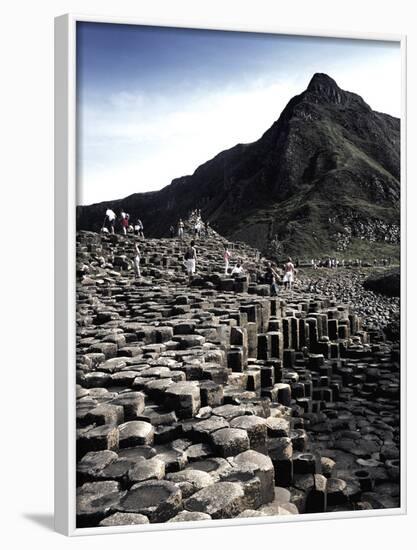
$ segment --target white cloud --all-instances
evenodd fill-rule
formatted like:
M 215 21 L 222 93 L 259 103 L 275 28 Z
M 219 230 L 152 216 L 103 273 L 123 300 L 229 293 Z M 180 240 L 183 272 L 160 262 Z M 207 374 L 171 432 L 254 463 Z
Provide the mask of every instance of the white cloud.
M 84 204 L 124 196 L 131 193 L 158 189 L 170 183 L 173 178 L 191 173 L 201 164 L 221 151 L 238 143 L 255 141 L 277 119 L 287 101 L 297 91 L 287 85 L 273 84 L 263 85 L 259 83 L 247 90 L 225 90 L 206 95 L 193 96 L 186 102 L 173 101 L 170 109 L 155 98 L 134 98 L 123 94 L 111 100 L 112 109 L 102 106 L 84 109 L 81 140 L 80 189 L 79 202 Z
M 289 99 L 303 90 L 314 72 L 326 72 L 335 78 L 342 88 L 359 93 L 374 109 L 399 115 L 400 67 L 398 54 L 392 53 L 383 64 L 372 63 L 367 58 L 349 64 L 340 59 L 336 62 L 319 59 L 309 66 L 284 76 L 271 75 L 265 80 L 259 79 L 249 84 L 243 81 L 235 86 L 208 92 L 198 87 L 191 95 L 175 97 L 169 90 L 152 95 L 134 94 L 123 91 L 112 95 L 100 103 L 87 102 L 81 112 L 80 160 L 79 165 L 79 203 L 84 204 L 123 197 L 133 193 L 159 189 L 170 183 L 173 178 L 192 173 L 200 165 L 221 151 L 238 143 L 255 141 L 264 133 L 278 117 Z

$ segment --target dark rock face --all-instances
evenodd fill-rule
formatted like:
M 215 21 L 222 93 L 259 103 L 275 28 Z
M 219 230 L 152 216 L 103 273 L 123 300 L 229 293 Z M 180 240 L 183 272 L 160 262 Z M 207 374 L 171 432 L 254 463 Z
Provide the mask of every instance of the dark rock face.
M 291 99 L 279 118 L 258 141 L 248 144 L 240 144 L 221 153 L 196 169 L 194 174 L 174 179 L 171 184 L 157 192 L 137 193 L 123 199 L 77 208 L 77 229 L 99 230 L 106 208 L 110 206 L 118 212 L 122 206 L 133 216 L 140 215 L 148 235 L 159 237 L 168 234 L 168 228 L 194 208 L 200 208 L 205 219 L 221 233 L 230 238 L 242 240 L 263 250 L 267 248 L 274 234 L 282 245 L 284 254 L 328 254 L 341 250 L 347 251 L 384 249 L 387 245 L 397 246 L 399 241 L 400 153 L 400 120 L 372 110 L 358 95 L 340 89 L 333 79 L 323 74 L 315 74 L 306 91 Z
M 369 277 L 364 281 L 364 288 L 387 296 L 391 296 L 400 297 L 400 268 L 395 268 L 388 272 L 384 272 L 380 274 L 376 274 Z

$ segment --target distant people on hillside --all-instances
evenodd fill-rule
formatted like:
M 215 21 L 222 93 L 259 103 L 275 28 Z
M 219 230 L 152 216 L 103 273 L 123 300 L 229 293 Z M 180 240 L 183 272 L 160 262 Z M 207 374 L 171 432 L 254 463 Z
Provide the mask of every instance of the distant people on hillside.
M 286 262 L 283 267 L 284 273 L 283 280 L 285 290 L 286 289 L 292 290 L 292 285 L 294 281 L 296 270 L 291 258 L 289 257 L 288 257 Z
M 275 265 L 270 262 L 267 262 L 266 270 L 263 276 L 263 279 L 266 284 L 270 285 L 271 296 L 278 296 L 278 286 L 277 282 L 280 277 L 279 273 L 275 270 Z
M 170 237 L 171 239 L 175 237 L 175 229 L 173 225 L 171 225 L 169 229 Z
M 140 238 L 144 238 L 144 230 L 142 221 L 138 218 L 135 224 L 134 229 L 135 235 L 139 236 Z
M 106 212 L 103 226 L 104 228 L 106 224 L 107 225 L 108 231 L 114 234 L 114 228 L 116 217 L 116 213 L 110 208 L 106 210 Z
M 195 238 L 200 238 L 201 234 L 201 232 L 202 224 L 200 219 L 197 219 L 197 220 L 194 227 L 194 232 Z
M 190 283 L 195 272 L 196 270 L 196 265 L 197 255 L 195 247 L 195 242 L 193 239 L 190 244 L 187 248 L 184 255 L 184 265 L 186 269 L 189 280 Z
M 180 240 L 182 240 L 184 235 L 184 224 L 181 218 L 178 223 L 178 236 Z
M 134 264 L 135 278 L 139 278 L 141 277 L 140 266 L 140 261 L 141 255 L 138 243 L 135 243 L 134 248 L 135 249 Z
M 225 267 L 225 271 L 223 272 L 227 275 L 228 274 L 230 258 L 231 258 L 231 254 L 228 248 L 228 247 L 227 243 L 224 243 L 224 251 L 223 256 Z

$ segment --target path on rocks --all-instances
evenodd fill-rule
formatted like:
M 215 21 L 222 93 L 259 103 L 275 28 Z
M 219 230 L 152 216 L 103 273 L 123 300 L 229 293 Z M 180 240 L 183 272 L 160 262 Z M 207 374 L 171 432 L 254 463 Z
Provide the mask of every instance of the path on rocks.
M 269 286 L 223 275 L 223 238 L 212 231 L 208 238 L 197 241 L 197 274 L 191 286 L 182 267 L 184 244 L 175 239 L 140 240 L 142 278 L 134 279 L 133 262 L 135 237 L 78 232 L 77 241 L 77 526 L 116 525 L 275 515 L 399 507 L 399 351 L 392 343 L 381 341 L 376 331 L 365 332 L 361 319 L 351 308 L 351 302 L 336 301 L 324 292 L 308 291 L 302 279 L 294 290 L 271 298 Z M 249 273 L 259 266 L 259 252 L 241 243 L 232 245 L 233 262 L 240 257 Z

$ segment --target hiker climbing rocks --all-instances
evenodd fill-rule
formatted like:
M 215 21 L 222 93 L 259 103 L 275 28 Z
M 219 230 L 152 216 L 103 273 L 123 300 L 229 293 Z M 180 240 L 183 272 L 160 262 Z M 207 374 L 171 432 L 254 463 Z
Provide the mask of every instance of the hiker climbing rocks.
M 135 278 L 139 278 L 141 277 L 140 266 L 140 261 L 141 255 L 139 247 L 137 243 L 135 243 L 134 248 L 135 248 L 134 265 L 135 274 Z
M 198 219 L 195 225 L 194 230 L 195 234 L 195 238 L 200 238 L 201 235 L 202 223 L 200 219 Z
M 289 256 L 286 262 L 283 267 L 284 273 L 283 281 L 285 289 L 287 289 L 291 290 L 292 288 L 292 284 L 294 281 L 294 277 L 296 272 L 295 269 L 293 262 L 292 264 L 292 260 Z
M 104 218 L 103 228 L 105 227 L 105 223 L 108 227 L 108 231 L 114 234 L 114 226 L 116 218 L 116 213 L 110 208 L 106 210 L 105 219 Z
M 277 280 L 279 279 L 279 275 L 275 268 L 275 265 L 268 261 L 265 273 L 263 278 L 265 282 L 265 283 L 270 285 L 270 288 L 271 296 L 275 296 L 278 295 L 278 287 Z
M 123 233 L 125 236 L 127 233 L 127 229 L 129 225 L 129 214 L 128 214 L 122 210 L 120 215 L 120 219 Z
M 184 224 L 181 218 L 178 223 L 178 236 L 182 241 L 184 234 Z
M 184 265 L 186 269 L 189 279 L 191 283 L 192 277 L 195 273 L 196 269 L 196 263 L 197 255 L 195 247 L 195 242 L 193 239 L 190 244 L 187 248 L 184 255 Z
M 144 238 L 144 230 L 142 221 L 138 218 L 135 225 L 134 230 L 135 228 L 135 234 L 142 238 Z
M 228 251 L 228 246 L 226 242 L 224 245 L 224 252 L 223 256 L 225 265 L 225 272 L 224 272 L 227 276 L 229 267 L 229 263 L 231 256 L 231 254 L 229 250 Z

